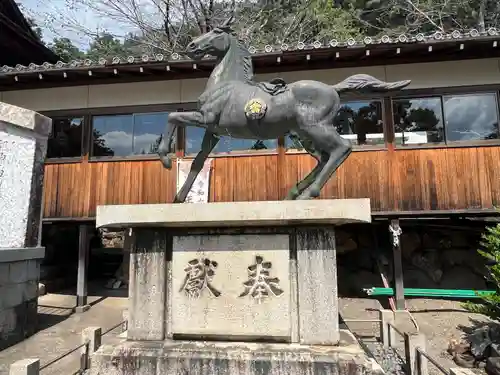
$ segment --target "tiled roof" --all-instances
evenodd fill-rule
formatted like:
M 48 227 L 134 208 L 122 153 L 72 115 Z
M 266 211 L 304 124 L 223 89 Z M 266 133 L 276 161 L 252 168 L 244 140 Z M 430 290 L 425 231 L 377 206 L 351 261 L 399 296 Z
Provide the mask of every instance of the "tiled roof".
M 257 48 L 251 45 L 247 48 L 252 55 L 258 56 L 308 50 L 359 48 L 375 48 L 379 46 L 388 46 L 392 45 L 401 46 L 413 44 L 430 44 L 453 41 L 492 40 L 495 48 L 500 34 L 500 29 L 491 28 L 484 32 L 473 29 L 466 31 L 455 30 L 449 33 L 436 32 L 429 35 L 419 34 L 413 36 L 402 34 L 392 37 L 385 35 L 377 39 L 366 37 L 360 40 L 350 38 L 344 41 L 333 39 L 326 43 L 317 40 L 311 44 L 299 43 L 295 44 L 267 45 L 261 48 Z M 8 66 L 0 66 L 0 75 L 18 75 L 24 73 L 40 73 L 52 70 L 57 71 L 73 70 L 81 68 L 85 69 L 109 67 L 123 65 L 157 63 L 172 63 L 191 60 L 181 53 L 175 52 L 168 56 L 162 54 L 121 57 L 117 56 L 108 58 L 102 58 L 97 61 L 88 59 L 81 61 L 72 61 L 67 63 L 60 61 L 55 64 L 45 63 L 38 65 L 33 63 L 28 66 L 18 65 L 14 67 Z

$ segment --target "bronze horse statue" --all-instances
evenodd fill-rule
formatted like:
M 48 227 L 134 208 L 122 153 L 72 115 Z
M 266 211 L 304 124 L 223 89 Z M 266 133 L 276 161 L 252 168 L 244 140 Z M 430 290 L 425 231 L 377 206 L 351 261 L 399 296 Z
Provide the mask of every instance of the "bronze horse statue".
M 186 48 L 186 54 L 196 61 L 210 54 L 217 59 L 217 64 L 209 78 L 204 92 L 199 97 L 197 111 L 175 112 L 169 114 L 166 130 L 158 150 L 163 166 L 168 169 L 172 168 L 173 137 L 176 128 L 180 126 L 197 126 L 205 129 L 201 150 L 194 159 L 186 181 L 174 199 L 174 203 L 184 202 L 196 178 L 209 155 L 217 144 L 220 136 L 229 136 L 233 138 L 262 140 L 273 139 L 287 135 L 299 141 L 307 152 L 319 162 L 312 171 L 290 191 L 286 199 L 309 199 L 318 197 L 322 188 L 333 174 L 352 152 L 352 144 L 338 134 L 334 125 L 334 119 L 340 108 L 340 93 L 355 91 L 370 93 L 397 90 L 409 85 L 409 80 L 394 82 L 383 82 L 369 75 L 361 74 L 354 75 L 335 85 L 329 85 L 318 81 L 303 80 L 288 84 L 279 78 L 268 82 L 255 82 L 251 54 L 236 37 L 231 27 L 233 16 L 221 25 L 193 40 Z

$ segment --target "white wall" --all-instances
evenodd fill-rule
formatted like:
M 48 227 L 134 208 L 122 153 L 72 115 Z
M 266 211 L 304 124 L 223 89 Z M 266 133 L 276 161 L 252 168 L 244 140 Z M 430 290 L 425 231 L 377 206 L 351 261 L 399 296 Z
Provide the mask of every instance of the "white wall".
M 203 90 L 206 79 L 187 79 L 187 80 L 145 82 L 134 83 L 101 85 L 15 91 L 11 91 L 0 93 L 1 101 L 39 111 L 118 106 L 194 102 Z M 304 79 L 311 79 L 333 84 L 338 82 L 352 74 L 361 73 L 370 74 L 382 80 L 389 81 L 412 79 L 409 89 L 436 87 L 465 86 L 487 84 L 500 84 L 500 59 L 482 59 L 474 60 L 398 65 L 307 71 L 300 71 L 261 75 L 256 76 L 259 80 L 263 80 L 276 77 L 282 77 L 288 82 Z

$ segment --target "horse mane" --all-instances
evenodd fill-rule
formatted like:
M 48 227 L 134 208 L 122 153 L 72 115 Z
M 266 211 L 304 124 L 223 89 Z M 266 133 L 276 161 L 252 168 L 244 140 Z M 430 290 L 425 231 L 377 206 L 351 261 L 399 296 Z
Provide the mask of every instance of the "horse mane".
M 248 81 L 252 81 L 254 73 L 253 70 L 253 65 L 250 53 L 247 48 L 241 40 L 237 38 L 234 32 L 229 32 L 230 39 L 231 37 L 233 42 L 235 42 L 239 52 L 242 57 L 243 63 L 243 68 L 245 77 Z

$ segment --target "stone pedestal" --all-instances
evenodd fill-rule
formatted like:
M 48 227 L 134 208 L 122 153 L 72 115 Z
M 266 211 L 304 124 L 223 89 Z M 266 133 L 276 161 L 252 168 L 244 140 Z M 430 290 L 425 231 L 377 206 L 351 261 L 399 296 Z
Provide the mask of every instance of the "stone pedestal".
M 38 284 L 40 272 L 40 262 L 44 255 L 44 249 L 40 246 L 44 161 L 46 153 L 47 138 L 51 128 L 51 120 L 35 112 L 0 102 L 0 350 L 34 333 L 36 328 Z
M 335 226 L 347 223 L 365 223 L 371 221 L 370 203 L 368 199 L 352 200 L 327 200 L 156 205 L 100 206 L 97 212 L 97 226 L 130 228 L 126 232 L 132 245 L 130 262 L 129 321 L 127 341 L 115 348 L 102 347 L 95 356 L 92 368 L 93 374 L 227 374 L 283 374 L 326 374 L 334 371 L 347 374 L 365 371 L 372 366 L 355 341 L 341 345 L 338 317 L 335 240 Z

